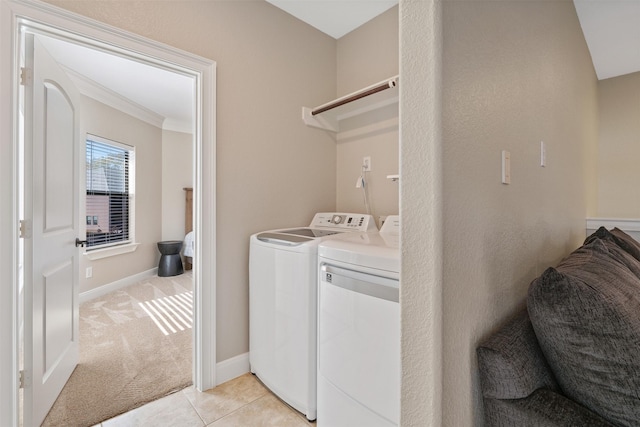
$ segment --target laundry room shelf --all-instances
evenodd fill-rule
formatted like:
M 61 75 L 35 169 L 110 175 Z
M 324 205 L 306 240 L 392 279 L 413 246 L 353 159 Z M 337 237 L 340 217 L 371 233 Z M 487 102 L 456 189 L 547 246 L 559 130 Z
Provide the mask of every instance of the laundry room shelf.
M 340 121 L 378 109 L 398 102 L 399 98 L 399 76 L 395 76 L 360 90 L 344 96 L 314 108 L 302 107 L 302 118 L 305 124 L 309 126 L 331 131 L 336 132 L 340 132 Z

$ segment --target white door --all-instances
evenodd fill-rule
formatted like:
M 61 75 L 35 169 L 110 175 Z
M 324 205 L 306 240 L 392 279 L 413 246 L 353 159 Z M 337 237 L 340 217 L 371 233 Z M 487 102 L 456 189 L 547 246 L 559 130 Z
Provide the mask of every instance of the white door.
M 39 43 L 37 36 L 26 34 L 25 49 L 26 78 L 25 87 L 25 214 L 30 231 L 25 238 L 25 297 L 24 364 L 25 378 L 24 401 L 24 425 L 28 427 L 40 425 L 78 363 L 78 269 L 79 250 L 74 246 L 79 230 L 79 207 L 80 132 L 78 115 L 79 95 L 67 76 Z

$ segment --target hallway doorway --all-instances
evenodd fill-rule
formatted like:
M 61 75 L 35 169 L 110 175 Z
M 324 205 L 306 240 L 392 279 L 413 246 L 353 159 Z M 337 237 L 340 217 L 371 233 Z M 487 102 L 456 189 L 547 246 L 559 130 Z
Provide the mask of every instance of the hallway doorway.
M 194 327 L 193 378 L 195 387 L 202 390 L 214 387 L 215 381 L 215 159 L 215 63 L 144 39 L 70 14 L 48 5 L 31 6 L 26 3 L 12 2 L 3 6 L 11 10 L 12 25 L 2 27 L 3 38 L 9 31 L 12 38 L 19 39 L 27 33 L 49 36 L 94 49 L 108 52 L 141 63 L 170 70 L 188 76 L 193 80 L 194 102 L 193 136 L 194 156 L 194 222 L 196 257 L 193 273 L 194 279 Z M 20 218 L 28 227 L 30 218 L 22 218 L 20 214 L 18 158 L 19 148 L 19 138 L 12 132 L 10 151 L 13 155 L 3 158 L 3 168 L 7 159 L 13 163 L 7 170 L 13 174 L 8 181 L 13 188 L 10 206 L 3 210 L 2 223 L 4 228 L 6 211 L 14 218 Z M 1 367 L 5 372 L 18 372 L 18 339 L 22 322 L 16 308 L 4 312 L 14 320 L 3 323 L 2 336 L 12 337 L 13 345 L 5 352 L 16 357 L 0 357 Z M 0 402 L 0 425 L 18 425 L 18 399 L 17 380 L 6 381 L 1 385 L 0 395 L 8 397 Z M 18 302 L 22 291 L 18 282 L 18 265 L 4 271 L 1 277 L 14 286 L 3 290 L 3 300 Z M 3 93 L 13 93 L 12 102 L 15 112 L 6 117 L 13 123 L 3 129 L 21 129 L 19 97 L 14 90 L 5 90 L 12 82 L 2 81 Z M 14 81 L 18 81 L 21 73 L 18 62 L 19 50 L 14 51 L 10 44 L 1 44 L 4 58 L 13 58 Z M 30 238 L 27 232 L 21 238 L 7 239 L 2 253 L 14 253 L 13 260 L 18 258 L 20 240 Z M 30 368 L 28 362 L 25 366 L 25 398 L 29 398 L 29 382 Z M 28 273 L 24 282 L 25 287 L 30 286 L 31 277 Z M 201 259 L 209 259 L 207 263 L 197 262 Z M 211 195 L 203 202 L 203 194 Z M 3 8 L 3 17 L 9 17 Z

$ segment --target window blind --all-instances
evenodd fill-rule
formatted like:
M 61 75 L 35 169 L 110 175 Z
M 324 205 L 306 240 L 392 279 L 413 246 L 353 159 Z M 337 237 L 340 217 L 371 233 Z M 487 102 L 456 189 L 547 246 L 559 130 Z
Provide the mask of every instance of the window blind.
M 115 144 L 111 144 L 87 138 L 86 145 L 86 217 L 87 247 L 92 248 L 106 246 L 128 242 L 129 238 L 130 211 L 129 206 L 130 202 L 129 197 L 130 182 L 129 178 L 131 154 L 129 150 Z

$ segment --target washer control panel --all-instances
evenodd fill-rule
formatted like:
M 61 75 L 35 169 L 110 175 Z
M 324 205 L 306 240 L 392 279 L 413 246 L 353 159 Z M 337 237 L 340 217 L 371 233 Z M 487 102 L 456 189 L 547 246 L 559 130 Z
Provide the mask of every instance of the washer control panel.
M 374 219 L 371 215 L 364 214 L 342 213 L 317 213 L 314 217 L 310 225 L 311 228 L 319 228 L 326 227 L 357 231 L 368 231 L 377 230 Z

